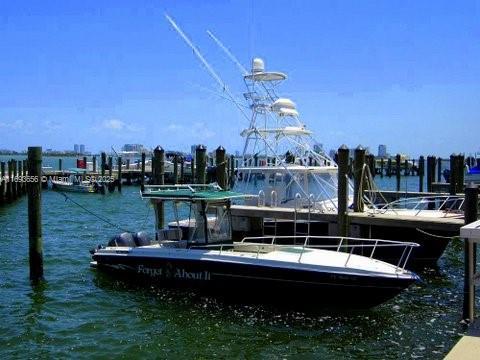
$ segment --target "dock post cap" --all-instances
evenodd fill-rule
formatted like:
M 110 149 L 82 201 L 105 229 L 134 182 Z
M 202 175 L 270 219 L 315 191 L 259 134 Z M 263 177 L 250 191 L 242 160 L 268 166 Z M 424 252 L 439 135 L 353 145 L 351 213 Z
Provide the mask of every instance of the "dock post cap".
M 206 149 L 206 147 L 202 144 L 198 145 L 197 144 L 196 150 L 205 151 Z
M 225 151 L 225 148 L 224 147 L 220 145 L 221 146 L 217 146 L 219 147 L 215 150 L 218 151 Z
M 356 151 L 365 151 L 365 149 L 361 146 L 363 145 L 358 145 L 355 150 Z
M 154 150 L 154 152 L 164 152 L 164 149 L 159 145 L 157 145 Z
M 344 144 L 342 144 L 338 149 L 338 151 L 346 151 L 344 150 L 348 151 L 350 149 Z

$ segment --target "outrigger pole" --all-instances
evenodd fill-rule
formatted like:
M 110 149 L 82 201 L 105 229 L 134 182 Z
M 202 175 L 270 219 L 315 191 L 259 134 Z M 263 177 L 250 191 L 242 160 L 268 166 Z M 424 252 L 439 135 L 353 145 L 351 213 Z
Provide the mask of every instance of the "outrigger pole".
M 166 18 L 173 28 L 193 51 L 196 56 L 205 67 L 214 80 L 220 85 L 229 98 L 235 105 L 240 111 L 245 118 L 250 121 L 249 117 L 245 112 L 242 106 L 238 102 L 233 95 L 226 84 L 215 71 L 207 61 L 199 50 L 193 43 L 176 23 L 169 15 L 165 13 Z

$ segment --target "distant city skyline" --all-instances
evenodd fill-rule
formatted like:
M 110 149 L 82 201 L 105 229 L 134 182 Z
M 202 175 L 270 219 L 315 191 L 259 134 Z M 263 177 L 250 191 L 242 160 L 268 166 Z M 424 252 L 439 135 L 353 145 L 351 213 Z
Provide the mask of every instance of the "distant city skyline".
M 267 70 L 284 71 L 289 79 L 278 88 L 278 95 L 292 99 L 297 105 L 300 117 L 326 151 L 344 144 L 352 148 L 360 145 L 376 150 L 379 144 L 387 144 L 390 153 L 447 156 L 454 152 L 474 153 L 480 151 L 478 136 L 480 120 L 480 76 L 479 7 L 477 1 L 435 2 L 371 1 L 317 2 L 265 1 L 234 1 L 225 2 L 163 1 L 115 2 L 111 1 L 53 2 L 47 0 L 22 6 L 11 2 L 0 3 L 0 49 L 0 119 L 1 147 L 19 151 L 33 144 L 53 149 L 71 149 L 73 144 L 85 144 L 90 152 L 120 148 L 125 143 L 142 144 L 150 148 L 160 145 L 166 149 L 189 151 L 191 144 L 204 143 L 210 151 L 221 145 L 231 152 L 243 149 L 243 139 L 239 133 L 249 125 L 232 103 L 221 98 L 222 92 L 163 17 L 166 10 L 194 41 L 237 97 L 241 99 L 244 88 L 241 74 L 208 37 L 205 30 L 212 30 L 249 70 L 252 57 L 263 57 Z

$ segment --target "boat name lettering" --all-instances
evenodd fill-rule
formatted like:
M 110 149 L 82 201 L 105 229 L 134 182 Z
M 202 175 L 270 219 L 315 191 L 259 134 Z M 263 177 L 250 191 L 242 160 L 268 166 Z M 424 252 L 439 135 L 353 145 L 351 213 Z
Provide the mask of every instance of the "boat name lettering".
M 163 269 L 161 268 L 152 268 L 146 267 L 143 265 L 139 265 L 137 269 L 137 273 L 142 274 L 144 274 L 153 277 L 158 277 L 163 275 Z
M 182 268 L 176 268 L 172 269 L 170 268 L 166 269 L 162 268 L 153 268 L 147 267 L 143 265 L 138 265 L 137 269 L 137 273 L 147 275 L 151 277 L 162 277 L 170 279 L 171 278 L 193 280 L 199 280 L 206 281 L 210 280 L 210 274 L 208 271 L 190 272 Z

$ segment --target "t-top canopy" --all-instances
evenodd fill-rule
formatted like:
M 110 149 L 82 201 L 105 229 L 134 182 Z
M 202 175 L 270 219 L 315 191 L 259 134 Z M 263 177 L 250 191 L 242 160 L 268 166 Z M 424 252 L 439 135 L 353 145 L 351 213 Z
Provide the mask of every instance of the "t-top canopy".
M 143 192 L 141 192 L 142 198 L 148 198 L 169 201 L 177 200 L 190 201 L 224 201 L 230 199 L 251 197 L 253 195 L 244 194 L 236 192 L 223 190 L 221 187 L 216 184 L 184 184 L 180 185 L 146 185 Z

